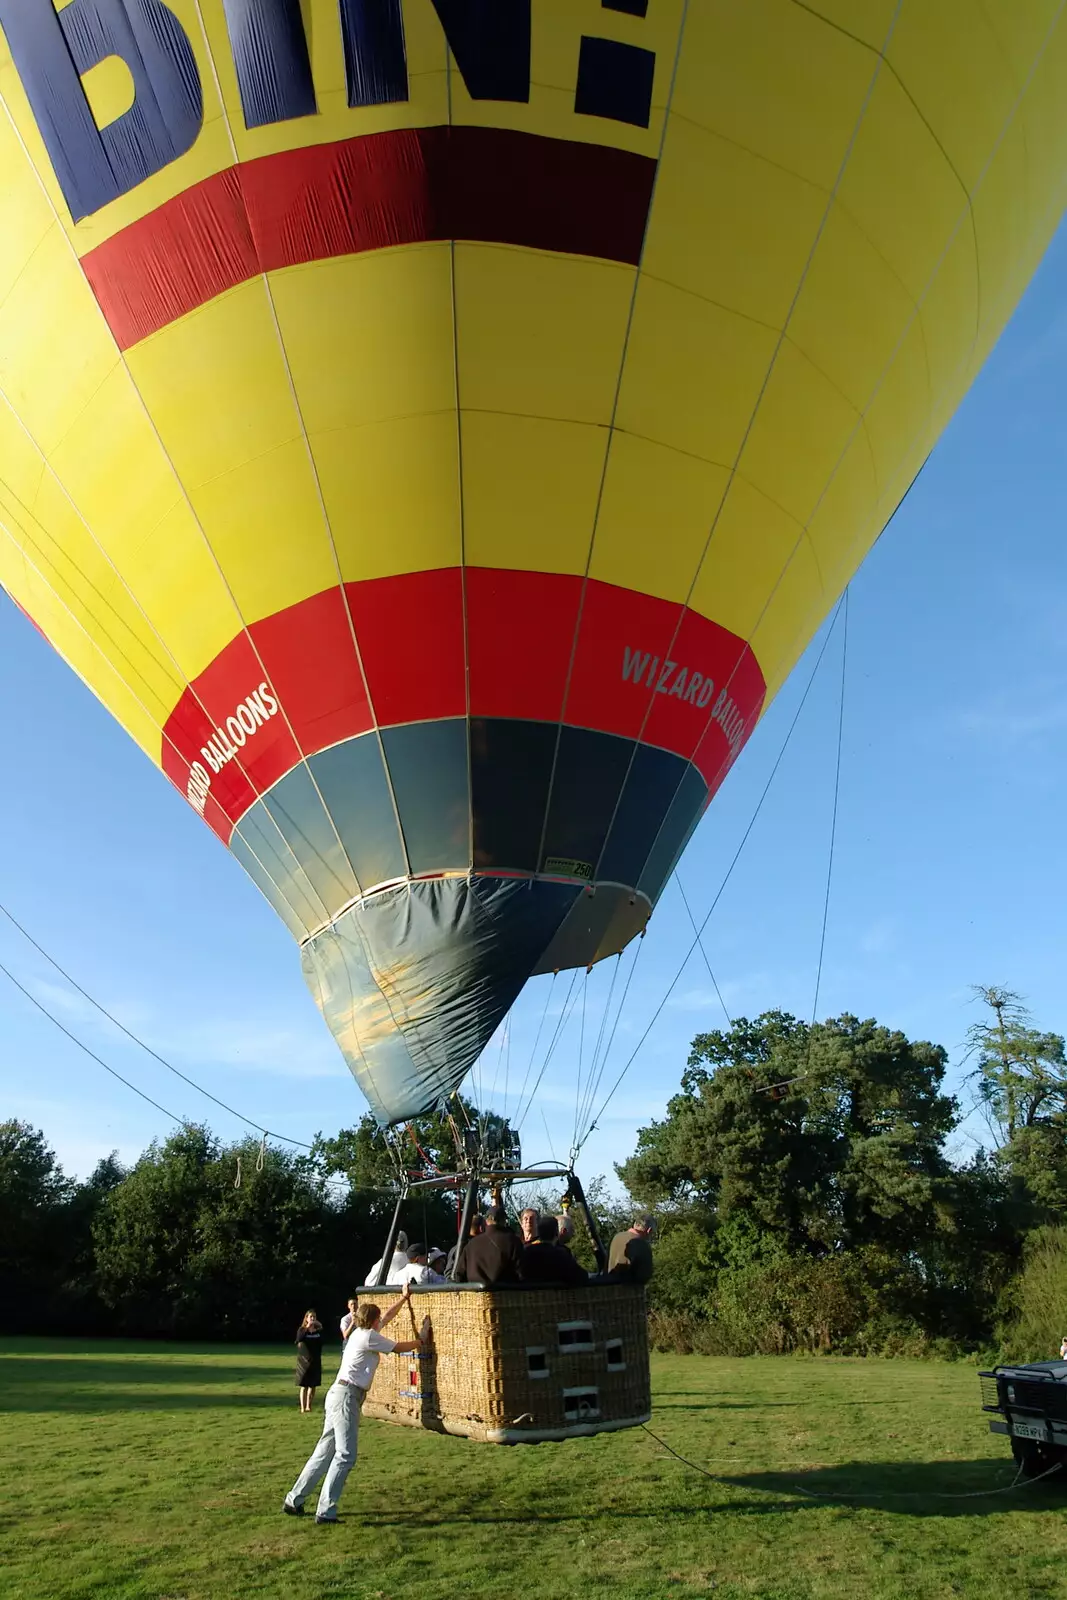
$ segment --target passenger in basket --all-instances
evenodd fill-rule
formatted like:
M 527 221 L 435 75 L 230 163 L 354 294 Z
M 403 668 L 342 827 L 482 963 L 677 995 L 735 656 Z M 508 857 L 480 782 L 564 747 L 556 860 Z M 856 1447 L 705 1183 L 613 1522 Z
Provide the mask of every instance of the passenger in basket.
M 406 1234 L 401 1230 L 397 1236 L 396 1243 L 386 1279 L 386 1283 L 398 1283 L 400 1274 L 408 1263 L 408 1242 Z M 380 1258 L 372 1267 L 365 1281 L 365 1286 L 378 1287 L 377 1282 L 382 1263 Z
M 522 1271 L 523 1281 L 548 1284 L 585 1285 L 588 1281 L 588 1275 L 574 1259 L 570 1252 L 558 1244 L 558 1225 L 555 1217 L 546 1217 L 539 1222 L 538 1240 L 526 1247 L 523 1254 Z
M 455 1274 L 456 1281 L 495 1286 L 519 1281 L 522 1272 L 523 1248 L 519 1239 L 508 1227 L 506 1213 L 502 1207 L 494 1207 L 487 1215 L 487 1228 L 483 1234 L 468 1241 L 458 1258 Z
M 429 1251 L 427 1259 L 428 1274 L 427 1282 L 436 1285 L 443 1285 L 448 1281 L 445 1275 L 446 1253 L 438 1248 L 434 1248 Z
M 445 1271 L 448 1278 L 454 1278 L 454 1266 L 457 1256 L 461 1252 L 462 1246 L 461 1241 L 457 1240 L 456 1244 L 452 1246 L 448 1254 Z M 469 1229 L 469 1237 L 472 1239 L 485 1233 L 486 1229 L 485 1217 L 476 1213 L 472 1218 Z
M 529 1245 L 538 1241 L 538 1227 L 540 1220 L 540 1212 L 535 1208 L 526 1208 L 520 1215 L 520 1224 L 522 1232 L 522 1238 L 524 1245 Z
M 570 1251 L 572 1248 L 575 1235 L 575 1228 L 573 1220 L 566 1212 L 555 1217 L 558 1229 L 558 1242 L 561 1247 Z
M 376 1304 L 365 1303 L 356 1310 L 355 1325 L 346 1340 L 337 1379 L 326 1394 L 324 1430 L 316 1447 L 284 1501 L 282 1510 L 289 1515 L 303 1515 L 304 1501 L 316 1482 L 324 1477 L 316 1511 L 316 1523 L 329 1524 L 338 1522 L 338 1504 L 344 1484 L 357 1456 L 360 1415 L 382 1353 L 409 1353 L 424 1347 L 429 1339 L 429 1318 L 424 1319 L 419 1340 L 395 1342 L 383 1336 L 382 1330 L 410 1300 L 410 1287 L 405 1287 L 404 1293 L 384 1315 Z
M 407 1252 L 407 1264 L 400 1274 L 398 1281 L 404 1285 L 424 1285 L 431 1279 L 428 1264 L 428 1247 L 423 1243 L 415 1243 Z
M 609 1253 L 608 1274 L 599 1281 L 645 1284 L 652 1279 L 654 1268 L 651 1240 L 655 1227 L 655 1218 L 647 1213 L 636 1217 L 630 1228 L 616 1234 L 612 1240 Z

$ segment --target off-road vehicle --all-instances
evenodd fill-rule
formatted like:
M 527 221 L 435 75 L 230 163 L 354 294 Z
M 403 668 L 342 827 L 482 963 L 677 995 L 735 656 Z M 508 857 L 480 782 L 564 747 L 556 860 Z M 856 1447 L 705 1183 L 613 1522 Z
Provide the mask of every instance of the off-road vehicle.
M 1024 1477 L 1041 1477 L 1059 1465 L 1064 1471 L 1053 1476 L 1067 1482 L 1067 1360 L 1052 1360 L 1017 1366 L 998 1366 L 994 1370 L 980 1373 L 983 1411 L 998 1414 L 989 1421 L 990 1432 L 1010 1435 L 1012 1453 Z

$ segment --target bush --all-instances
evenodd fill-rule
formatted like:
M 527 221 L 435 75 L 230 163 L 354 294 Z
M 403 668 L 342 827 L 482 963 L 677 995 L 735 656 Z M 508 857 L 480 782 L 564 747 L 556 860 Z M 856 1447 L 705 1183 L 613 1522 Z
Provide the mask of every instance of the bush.
M 708 1305 L 712 1319 L 716 1323 L 723 1354 L 778 1354 L 796 1351 L 825 1352 L 838 1347 L 862 1328 L 868 1312 L 869 1288 L 860 1260 L 844 1253 L 822 1258 L 781 1255 L 721 1273 Z
M 1005 1307 L 1006 1314 L 1001 1326 L 1001 1359 L 1008 1361 L 1048 1360 L 1058 1356 L 1061 1342 L 1067 1330 L 1067 1228 L 1041 1228 L 1030 1236 L 1025 1245 L 1022 1270 L 1010 1287 Z

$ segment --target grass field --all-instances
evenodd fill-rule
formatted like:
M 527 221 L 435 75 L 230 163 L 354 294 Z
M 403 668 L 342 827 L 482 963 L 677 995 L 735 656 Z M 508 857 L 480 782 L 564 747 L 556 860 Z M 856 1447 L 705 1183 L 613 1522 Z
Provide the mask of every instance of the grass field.
M 472 1596 L 492 1600 L 630 1600 L 713 1594 L 716 1600 L 814 1600 L 846 1596 L 874 1600 L 1067 1596 L 1067 1490 L 1044 1483 L 978 1499 L 948 1498 L 1009 1485 L 1015 1475 L 1006 1441 L 986 1432 L 974 1370 L 964 1366 L 851 1360 L 654 1358 L 654 1430 L 664 1441 L 717 1476 L 713 1480 L 681 1464 L 644 1431 L 509 1450 L 366 1422 L 337 1528 L 282 1517 L 279 1507 L 321 1424 L 321 1392 L 313 1418 L 299 1415 L 288 1351 L 8 1340 L 0 1342 L 0 1591 L 4 1600 L 242 1600 L 246 1597 L 375 1600 Z

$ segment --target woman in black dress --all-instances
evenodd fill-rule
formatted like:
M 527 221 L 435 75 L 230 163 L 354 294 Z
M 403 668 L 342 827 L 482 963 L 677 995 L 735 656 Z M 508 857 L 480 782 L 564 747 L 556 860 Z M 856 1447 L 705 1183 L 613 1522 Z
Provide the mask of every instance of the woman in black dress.
M 295 1382 L 299 1390 L 301 1413 L 311 1412 L 316 1390 L 322 1380 L 322 1325 L 314 1310 L 307 1311 L 296 1336 L 297 1358 L 295 1373 Z

